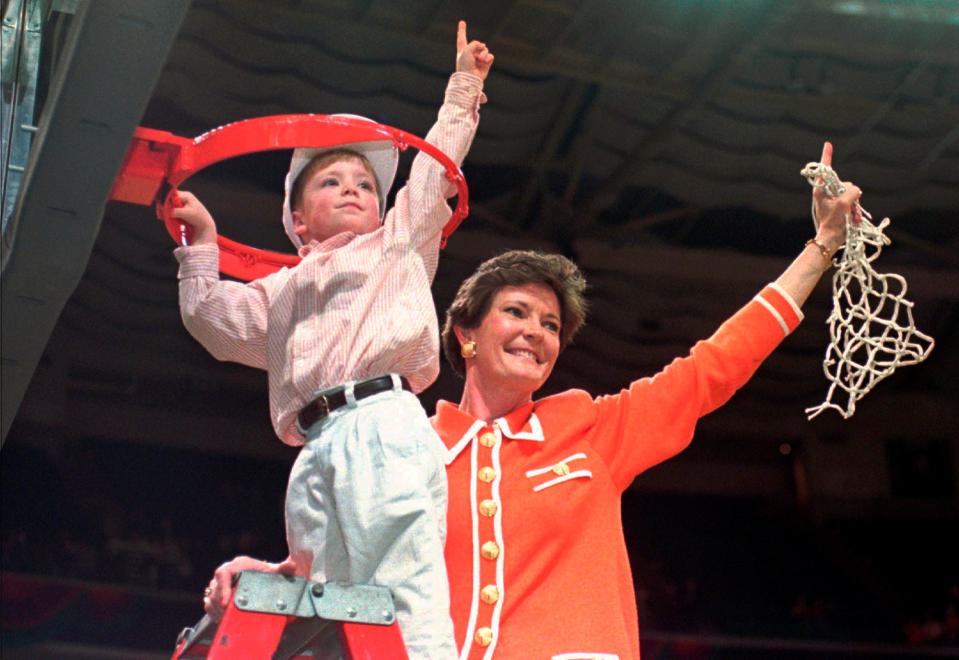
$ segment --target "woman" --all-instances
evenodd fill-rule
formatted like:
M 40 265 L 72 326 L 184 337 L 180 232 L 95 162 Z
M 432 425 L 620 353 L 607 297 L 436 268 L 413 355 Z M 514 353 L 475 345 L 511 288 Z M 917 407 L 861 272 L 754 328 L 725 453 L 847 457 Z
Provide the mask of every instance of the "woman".
M 620 521 L 620 495 L 640 472 L 680 452 L 689 444 L 697 419 L 725 403 L 802 318 L 799 309 L 829 265 L 831 256 L 844 242 L 846 214 L 856 214 L 860 189 L 848 182 L 840 198 L 828 198 L 817 188 L 813 196 L 819 230 L 784 273 L 685 357 L 675 360 L 655 377 L 639 379 L 618 394 L 594 398 L 584 391 L 572 390 L 537 401 L 531 396 L 546 382 L 558 356 L 584 322 L 584 281 L 576 266 L 561 256 L 511 251 L 487 261 L 461 287 L 448 313 L 443 333 L 444 353 L 466 383 L 459 404 L 440 401 L 433 424 L 446 445 L 449 501 L 446 555 L 451 591 L 451 608 L 460 658 L 639 658 L 639 637 L 633 583 Z M 231 574 L 247 568 L 278 570 L 278 566 L 242 557 L 221 567 L 210 586 L 226 594 Z M 832 146 L 825 143 L 821 162 L 831 164 Z

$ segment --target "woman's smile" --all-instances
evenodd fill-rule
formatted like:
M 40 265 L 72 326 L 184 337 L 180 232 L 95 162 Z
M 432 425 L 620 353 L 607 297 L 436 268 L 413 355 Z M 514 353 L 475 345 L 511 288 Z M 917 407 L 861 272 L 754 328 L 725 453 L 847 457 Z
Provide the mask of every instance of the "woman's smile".
M 541 364 L 542 361 L 533 351 L 525 349 L 509 348 L 504 349 L 508 354 L 532 361 L 537 364 Z
M 555 291 L 547 284 L 529 283 L 518 286 L 504 286 L 496 292 L 492 299 L 489 310 L 477 328 L 467 331 L 468 338 L 477 342 L 477 355 L 469 362 L 482 382 L 495 383 L 503 391 L 510 390 L 530 395 L 542 386 L 550 374 L 560 350 L 560 306 Z

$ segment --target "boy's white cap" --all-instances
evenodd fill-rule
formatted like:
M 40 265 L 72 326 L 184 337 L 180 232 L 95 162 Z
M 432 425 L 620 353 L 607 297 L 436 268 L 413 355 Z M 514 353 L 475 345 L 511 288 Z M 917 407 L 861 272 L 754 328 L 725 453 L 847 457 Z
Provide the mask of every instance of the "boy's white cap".
M 287 235 L 297 249 L 303 245 L 301 238 L 294 231 L 290 196 L 293 185 L 304 168 L 317 156 L 325 152 L 337 149 L 348 149 L 359 153 L 366 157 L 372 167 L 377 182 L 380 218 L 382 219 L 386 210 L 386 200 L 397 171 L 399 156 L 398 150 L 391 139 L 350 143 L 328 147 L 314 148 L 298 148 L 293 151 L 290 167 L 284 182 L 284 197 L 282 213 L 282 221 Z M 330 116 L 358 119 L 374 123 L 372 119 L 352 114 L 336 114 Z

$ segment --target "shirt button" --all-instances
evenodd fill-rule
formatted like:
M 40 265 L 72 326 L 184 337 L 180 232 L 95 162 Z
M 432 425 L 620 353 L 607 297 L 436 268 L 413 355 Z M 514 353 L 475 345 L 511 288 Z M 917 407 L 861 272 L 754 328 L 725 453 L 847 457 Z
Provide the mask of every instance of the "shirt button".
M 570 474 L 570 469 L 568 465 L 564 461 L 563 463 L 559 463 L 553 466 L 552 471 L 558 475 L 565 476 Z
M 493 584 L 483 587 L 480 593 L 480 597 L 483 602 L 487 604 L 494 604 L 498 601 L 499 595 L 498 588 Z
M 487 627 L 482 627 L 477 630 L 474 639 L 477 645 L 485 648 L 491 644 L 493 636 L 492 630 Z
M 491 467 L 482 467 L 478 472 L 478 478 L 482 481 L 488 483 L 492 482 L 496 475 L 495 470 Z
M 497 511 L 498 507 L 496 502 L 491 499 L 485 499 L 479 503 L 479 510 L 482 515 L 487 517 L 491 517 L 495 515 Z
M 484 447 L 491 448 L 497 444 L 497 438 L 495 434 L 491 432 L 486 432 L 481 435 L 479 439 L 480 442 Z
M 495 560 L 499 556 L 500 550 L 497 544 L 492 541 L 488 541 L 481 546 L 481 556 L 488 560 Z

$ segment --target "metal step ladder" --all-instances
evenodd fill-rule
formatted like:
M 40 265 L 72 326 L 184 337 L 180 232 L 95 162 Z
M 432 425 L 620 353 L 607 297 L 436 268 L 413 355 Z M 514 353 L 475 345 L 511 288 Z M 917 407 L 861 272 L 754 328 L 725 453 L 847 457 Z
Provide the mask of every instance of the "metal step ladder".
M 234 589 L 234 596 L 223 617 L 218 623 L 205 616 L 193 627 L 187 627 L 179 634 L 172 660 L 203 658 L 214 660 L 304 659 L 317 660 L 408 660 L 407 654 L 396 618 L 392 595 L 387 587 L 329 582 L 312 582 L 300 577 L 245 571 L 240 573 Z

